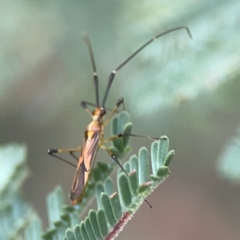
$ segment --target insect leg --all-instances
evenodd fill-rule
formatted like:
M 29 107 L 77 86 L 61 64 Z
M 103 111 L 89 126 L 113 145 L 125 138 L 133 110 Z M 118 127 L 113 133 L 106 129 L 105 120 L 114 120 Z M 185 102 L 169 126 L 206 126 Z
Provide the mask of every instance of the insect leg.
M 90 105 L 89 106 L 97 107 L 97 105 L 93 103 L 85 101 L 83 101 L 80 103 L 82 107 L 86 110 L 86 108 L 89 108 L 86 106 Z M 109 111 L 113 111 L 113 109 L 111 108 L 104 108 Z M 91 111 L 88 109 L 89 110 L 87 110 L 90 115 Z M 117 109 L 116 112 L 118 112 Z
M 92 116 L 92 114 L 88 107 L 88 105 L 93 105 L 94 107 L 94 104 L 84 101 L 83 101 L 80 103 L 83 109 L 86 110 L 87 113 L 91 116 Z
M 123 106 L 123 110 L 125 110 L 124 100 L 125 99 L 121 97 L 116 104 L 114 108 L 107 119 L 104 121 L 103 125 L 106 126 L 108 125 L 113 116 L 117 111 L 119 107 L 120 106 L 122 105 Z
M 114 156 L 110 150 L 106 147 L 103 145 L 100 147 L 105 150 L 110 156 L 119 166 L 126 175 L 128 177 L 129 177 L 128 173 L 126 171 L 120 163 L 116 157 L 117 156 Z M 148 204 L 150 208 L 152 208 L 151 204 L 145 199 L 143 200 Z
M 105 150 L 109 155 L 119 166 L 126 175 L 128 178 L 128 173 L 127 172 L 123 167 L 116 157 L 116 156 L 112 154 L 112 153 L 106 146 L 102 145 L 101 144 L 101 148 Z
M 75 165 L 61 157 L 55 154 L 60 153 L 64 153 L 64 152 L 68 153 L 77 161 L 78 161 L 78 157 L 74 154 L 74 152 L 78 152 L 81 151 L 81 147 L 77 147 L 79 148 L 62 149 L 48 149 L 48 153 L 49 155 L 58 159 L 75 167 L 77 166 Z
M 126 136 L 138 137 L 142 138 L 146 138 L 152 140 L 158 140 L 165 139 L 164 135 L 163 137 L 154 137 L 141 135 L 131 134 L 126 133 L 128 134 L 119 133 L 121 134 L 115 135 L 107 139 L 104 139 L 105 142 L 113 141 L 115 139 L 120 138 Z

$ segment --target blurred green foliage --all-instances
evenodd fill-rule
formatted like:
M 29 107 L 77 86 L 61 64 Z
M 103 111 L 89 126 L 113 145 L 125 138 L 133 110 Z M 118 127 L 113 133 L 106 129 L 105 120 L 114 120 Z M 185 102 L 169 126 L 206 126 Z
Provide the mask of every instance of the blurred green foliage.
M 177 32 L 156 41 L 146 49 L 117 74 L 112 86 L 106 106 L 112 108 L 120 97 L 125 97 L 126 109 L 130 111 L 134 127 L 133 132 L 145 135 L 168 135 L 179 156 L 173 167 L 175 182 L 172 192 L 174 199 L 179 199 L 178 183 L 185 187 L 190 195 L 183 201 L 188 205 L 190 200 L 195 201 L 195 210 L 201 209 L 201 213 L 208 212 L 207 218 L 214 210 L 224 218 L 224 229 L 217 214 L 212 222 L 197 213 L 193 219 L 188 216 L 195 230 L 194 220 L 199 219 L 202 227 L 201 234 L 195 234 L 203 239 L 238 239 L 240 235 L 238 224 L 240 220 L 238 209 L 239 193 L 238 185 L 223 184 L 216 173 L 217 161 L 227 139 L 233 136 L 239 136 L 236 132 L 240 116 L 239 105 L 240 99 L 239 46 L 239 16 L 240 2 L 236 0 L 229 1 L 217 0 L 203 1 L 183 0 L 178 2 L 174 1 L 136 1 L 69 1 L 64 0 L 36 1 L 20 0 L 16 1 L 0 1 L 0 31 L 1 35 L 0 56 L 0 142 L 4 143 L 13 141 L 24 142 L 29 146 L 29 163 L 33 173 L 25 188 L 26 195 L 36 206 L 46 226 L 47 214 L 43 205 L 47 192 L 61 182 L 65 192 L 69 192 L 74 170 L 49 159 L 45 151 L 50 147 L 69 147 L 81 145 L 84 130 L 90 119 L 78 105 L 81 100 L 94 101 L 92 74 L 88 53 L 81 34 L 86 33 L 90 36 L 100 78 L 100 97 L 105 90 L 108 75 L 113 69 L 142 44 L 156 34 L 172 27 L 187 25 L 191 30 L 194 39 L 190 41 L 184 32 Z M 151 231 L 145 231 L 137 226 L 139 239 L 151 233 L 151 238 L 157 228 L 153 223 Z M 181 229 L 191 229 L 191 225 L 183 222 L 174 229 L 179 240 Z M 226 160 L 232 155 L 223 153 L 225 168 L 235 167 Z M 130 142 L 132 149 L 139 149 L 140 140 L 135 139 Z M 198 202 L 192 195 L 192 188 L 199 191 Z M 154 222 L 159 222 L 164 215 L 159 213 Z M 208 235 L 207 226 L 215 230 L 211 231 L 214 236 Z M 170 210 L 170 199 L 163 204 Z M 99 152 L 98 160 L 104 159 Z M 211 211 L 203 210 L 208 205 Z M 226 228 L 225 236 L 221 231 Z M 203 197 L 207 203 L 201 201 Z M 172 222 L 167 226 L 174 226 Z M 234 233 L 232 238 L 229 233 Z M 140 215 L 138 222 L 142 220 Z
M 0 204 L 1 221 L 0 228 L 1 239 L 22 239 L 24 231 L 25 240 L 56 239 L 67 239 L 74 239 L 78 240 L 85 239 L 84 235 L 88 236 L 91 240 L 98 239 L 104 239 L 116 237 L 144 201 L 154 190 L 170 173 L 168 165 L 173 155 L 173 151 L 168 152 L 169 146 L 169 141 L 167 137 L 164 137 L 160 140 L 153 142 L 151 149 L 152 173 L 150 177 L 149 168 L 150 160 L 148 151 L 145 147 L 140 149 L 138 159 L 134 155 L 125 164 L 125 173 L 118 171 L 117 178 L 118 191 L 114 191 L 114 184 L 112 179 L 105 176 L 113 168 L 108 164 L 104 168 L 109 170 L 103 173 L 103 164 L 98 164 L 93 171 L 94 182 L 90 183 L 85 195 L 84 201 L 75 207 L 64 205 L 64 194 L 62 188 L 58 187 L 47 196 L 47 204 L 49 220 L 49 229 L 43 234 L 41 221 L 29 204 L 25 203 L 22 197 L 22 184 L 26 176 L 27 170 L 25 162 L 26 154 L 26 146 L 16 144 L 0 147 L 0 166 L 2 173 L 1 179 Z M 93 192 L 97 195 L 98 211 L 91 210 L 86 218 L 80 222 L 80 214 L 88 208 L 85 204 L 91 202 L 94 196 Z M 100 171 L 101 173 L 97 181 L 95 174 Z M 107 221 L 103 227 L 103 219 L 106 218 Z M 119 151 L 123 156 L 124 148 Z M 122 115 L 127 115 L 124 111 Z M 134 157 L 137 161 L 132 161 Z M 130 167 L 126 168 L 127 163 Z M 100 212 L 103 216 L 99 217 Z M 90 216 L 95 215 L 94 219 Z M 130 174 L 128 178 L 126 174 Z M 99 186 L 101 190 L 98 192 Z M 122 119 L 120 114 L 119 119 Z M 128 146 L 126 141 L 126 148 Z
M 221 177 L 225 178 L 233 182 L 234 183 L 239 183 L 240 181 L 240 127 L 238 127 L 236 136 L 229 139 L 227 143 L 219 157 L 217 168 Z
M 17 144 L 15 143 L 2 146 L 0 146 L 0 170 L 1 168 L 0 182 L 0 239 L 12 240 L 17 239 L 22 239 L 22 233 L 27 225 L 37 218 L 36 214 L 30 205 L 26 203 L 22 195 L 22 187 L 25 180 L 28 174 L 28 170 L 26 164 L 26 159 L 27 149 L 24 144 Z M 38 231 L 38 236 L 42 232 Z

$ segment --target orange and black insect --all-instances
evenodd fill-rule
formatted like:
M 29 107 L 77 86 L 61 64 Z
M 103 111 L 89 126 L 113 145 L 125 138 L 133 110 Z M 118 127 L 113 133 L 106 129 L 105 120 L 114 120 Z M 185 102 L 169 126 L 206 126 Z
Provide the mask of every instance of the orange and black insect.
M 92 67 L 93 71 L 93 78 L 95 89 L 96 102 L 95 104 L 84 101 L 81 102 L 81 105 L 87 112 L 92 118 L 92 122 L 88 125 L 85 131 L 84 140 L 83 146 L 78 148 L 64 149 L 49 149 L 48 152 L 50 155 L 55 157 L 67 163 L 67 161 L 55 154 L 57 153 L 68 152 L 75 158 L 78 160 L 76 172 L 73 181 L 71 191 L 70 198 L 73 204 L 75 204 L 82 201 L 84 194 L 90 175 L 91 171 L 98 149 L 100 148 L 104 149 L 117 164 L 118 164 L 125 174 L 127 173 L 122 166 L 116 157 L 112 153 L 109 148 L 104 145 L 105 143 L 121 137 L 128 136 L 141 137 L 153 139 L 161 139 L 159 138 L 151 137 L 132 134 L 126 134 L 120 133 L 107 139 L 104 138 L 104 127 L 109 123 L 111 119 L 118 110 L 121 105 L 124 107 L 124 99 L 120 98 L 117 102 L 115 106 L 108 117 L 104 120 L 106 112 L 105 104 L 113 81 L 117 72 L 124 66 L 136 55 L 143 49 L 155 40 L 168 33 L 182 29 L 186 30 L 190 38 L 192 38 L 190 31 L 187 27 L 183 26 L 184 27 L 177 27 L 161 33 L 152 38 L 139 48 L 116 68 L 116 69 L 111 72 L 108 81 L 106 90 L 101 103 L 99 99 L 99 81 L 95 61 L 91 44 L 88 36 L 84 36 L 84 39 L 87 45 L 90 57 Z M 81 152 L 79 159 L 74 155 L 74 152 Z M 92 113 L 87 106 L 92 106 L 96 107 Z

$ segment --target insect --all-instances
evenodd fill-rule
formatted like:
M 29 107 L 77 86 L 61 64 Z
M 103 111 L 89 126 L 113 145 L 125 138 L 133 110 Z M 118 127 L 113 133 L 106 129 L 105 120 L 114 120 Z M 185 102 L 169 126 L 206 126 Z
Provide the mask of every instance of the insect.
M 71 189 L 70 198 L 73 204 L 75 204 L 82 201 L 90 175 L 91 171 L 98 149 L 101 148 L 105 150 L 110 156 L 120 167 L 124 173 L 128 175 L 127 173 L 118 160 L 112 153 L 104 144 L 117 138 L 127 136 L 140 137 L 147 138 L 155 140 L 160 138 L 131 134 L 124 134 L 120 133 L 107 139 L 104 138 L 104 127 L 107 126 L 110 121 L 121 105 L 124 106 L 124 99 L 120 97 L 115 106 L 108 117 L 104 121 L 104 118 L 107 112 L 105 106 L 106 101 L 113 81 L 117 72 L 142 50 L 151 43 L 155 40 L 169 33 L 182 29 L 186 30 L 190 38 L 192 38 L 190 30 L 184 26 L 180 26 L 161 33 L 152 38 L 139 48 L 124 61 L 116 68 L 110 74 L 108 81 L 106 89 L 101 104 L 99 98 L 99 80 L 92 48 L 89 37 L 85 35 L 84 38 L 85 42 L 87 45 L 90 57 L 92 67 L 93 71 L 93 78 L 95 89 L 96 104 L 85 101 L 81 101 L 81 105 L 87 112 L 91 117 L 92 121 L 87 127 L 84 134 L 84 142 L 82 146 L 78 148 L 64 149 L 49 149 L 48 154 L 61 160 L 67 162 L 66 160 L 55 154 L 66 152 L 78 160 L 78 162 Z M 77 157 L 73 152 L 81 152 L 79 159 Z M 95 108 L 92 113 L 88 107 L 89 106 L 94 106 Z

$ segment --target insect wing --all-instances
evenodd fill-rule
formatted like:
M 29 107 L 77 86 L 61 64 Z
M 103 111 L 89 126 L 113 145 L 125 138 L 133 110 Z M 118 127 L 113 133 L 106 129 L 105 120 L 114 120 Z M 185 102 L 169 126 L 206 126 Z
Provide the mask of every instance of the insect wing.
M 86 140 L 85 143 L 82 153 L 79 159 L 79 161 L 76 172 L 74 177 L 71 191 L 71 195 L 70 197 L 73 204 L 75 204 L 81 201 L 82 201 L 85 189 L 87 185 L 91 171 L 92 166 L 95 158 L 96 153 L 98 149 L 98 145 L 100 137 L 100 133 L 98 131 L 94 132 L 94 133 L 91 138 Z

